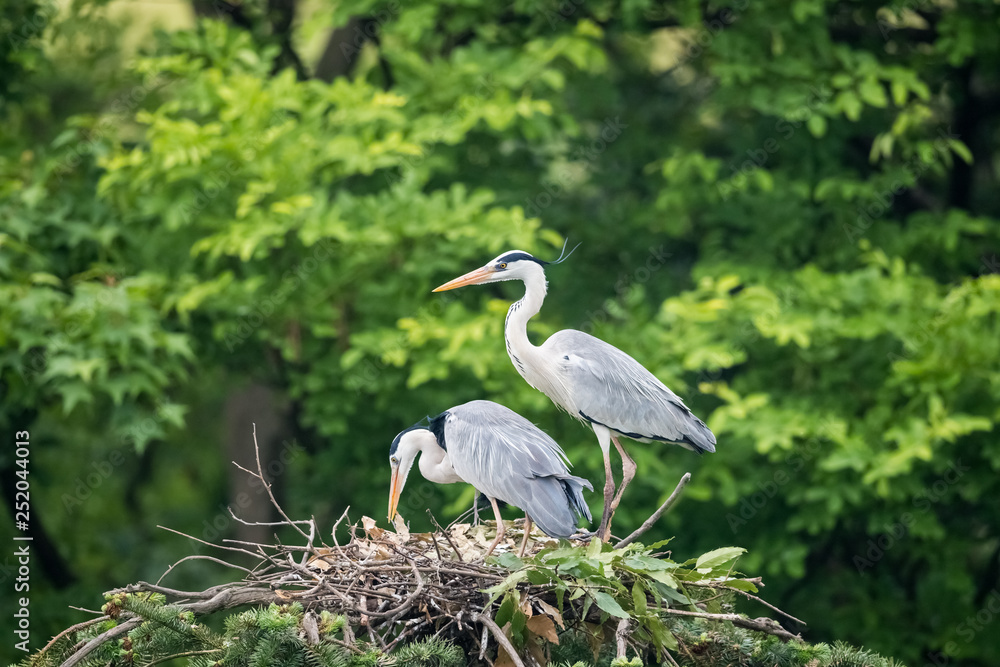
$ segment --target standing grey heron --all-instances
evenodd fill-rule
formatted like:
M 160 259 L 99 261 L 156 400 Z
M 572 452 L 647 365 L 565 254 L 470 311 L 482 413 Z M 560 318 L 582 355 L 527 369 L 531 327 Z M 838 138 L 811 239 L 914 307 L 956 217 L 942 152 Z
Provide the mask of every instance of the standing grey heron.
M 526 288 L 523 298 L 511 305 L 506 316 L 505 331 L 506 349 L 515 367 L 528 384 L 544 393 L 558 406 L 593 428 L 602 450 L 605 464 L 604 510 L 598 534 L 604 540 L 609 540 L 611 521 L 626 487 L 635 475 L 636 465 L 617 439 L 623 436 L 642 442 L 664 442 L 678 445 L 699 453 L 715 451 L 716 438 L 704 422 L 696 417 L 677 395 L 634 359 L 617 348 L 593 336 L 577 330 L 562 330 L 552 335 L 540 346 L 532 345 L 527 334 L 527 323 L 541 308 L 547 289 L 544 262 L 523 251 L 513 250 L 500 255 L 485 265 L 436 288 L 435 293 L 464 286 L 515 280 L 521 280 Z M 611 441 L 622 458 L 623 480 L 616 494 L 610 458 Z
M 489 498 L 497 520 L 497 536 L 484 555 L 488 556 L 503 537 L 506 529 L 499 513 L 497 499 L 525 510 L 526 524 L 519 555 L 524 554 L 533 520 L 547 536 L 568 537 L 574 534 L 580 517 L 591 520 L 590 512 L 583 498 L 582 489 L 594 490 L 587 480 L 570 475 L 565 454 L 554 440 L 522 416 L 499 404 L 483 400 L 476 400 L 452 408 L 429 420 L 427 425 L 417 425 L 398 433 L 390 448 L 391 483 L 388 516 L 390 521 L 394 518 L 401 493 L 414 460 L 421 454 L 418 466 L 423 477 L 437 483 L 467 482 Z

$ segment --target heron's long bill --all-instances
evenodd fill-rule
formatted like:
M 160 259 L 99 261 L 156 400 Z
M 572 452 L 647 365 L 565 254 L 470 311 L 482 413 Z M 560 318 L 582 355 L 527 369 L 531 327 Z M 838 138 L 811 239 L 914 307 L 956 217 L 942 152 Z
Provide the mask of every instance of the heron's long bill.
M 445 291 L 468 285 L 480 284 L 490 278 L 494 272 L 491 268 L 483 267 L 465 274 L 446 283 L 431 291 L 436 292 Z
M 405 479 L 399 467 L 395 467 L 392 472 L 389 503 L 388 510 L 388 519 L 391 523 L 397 512 L 397 507 Z

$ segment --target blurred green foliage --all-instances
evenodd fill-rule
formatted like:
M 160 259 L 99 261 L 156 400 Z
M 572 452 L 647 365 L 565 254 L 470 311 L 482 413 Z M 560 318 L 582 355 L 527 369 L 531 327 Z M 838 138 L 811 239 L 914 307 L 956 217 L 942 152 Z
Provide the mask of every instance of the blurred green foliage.
M 503 312 L 520 293 L 514 285 L 431 296 L 430 289 L 512 247 L 547 256 L 566 238 L 584 243 L 570 261 L 549 271 L 550 297 L 532 330 L 542 337 L 566 326 L 590 331 L 629 352 L 678 392 L 718 435 L 718 453 L 698 460 L 679 448 L 632 444 L 640 473 L 618 513 L 619 531 L 639 524 L 691 468 L 694 482 L 659 530 L 683 557 L 734 543 L 750 549 L 742 569 L 767 575 L 768 599 L 810 623 L 807 639 L 845 639 L 906 660 L 986 665 L 1000 650 L 994 602 L 1000 578 L 1000 407 L 1000 197 L 996 192 L 1000 8 L 994 2 L 676 2 L 340 2 L 291 30 L 348 26 L 340 48 L 352 70 L 328 83 L 291 69 L 262 2 L 247 2 L 243 12 L 209 11 L 195 29 L 148 36 L 138 57 L 122 55 L 105 3 L 78 0 L 58 15 L 48 3 L 4 2 L 0 22 L 8 38 L 0 50 L 0 429 L 32 431 L 32 519 L 58 550 L 32 581 L 37 640 L 78 618 L 64 607 L 131 579 L 156 577 L 191 545 L 154 528 L 159 523 L 202 536 L 228 503 L 222 415 L 226 395 L 250 382 L 267 385 L 291 405 L 292 430 L 301 445 L 281 482 L 289 511 L 335 520 L 343 510 L 382 517 L 386 494 L 385 453 L 392 436 L 421 417 L 474 398 L 496 399 L 536 421 L 566 448 L 581 475 L 600 480 L 600 453 L 591 436 L 518 378 L 502 347 Z M 424 502 L 449 517 L 473 499 L 470 489 L 434 488 L 412 500 L 409 518 L 422 527 Z M 192 563 L 177 583 L 194 585 L 218 574 Z M 13 480 L 13 450 L 0 450 L 5 497 Z

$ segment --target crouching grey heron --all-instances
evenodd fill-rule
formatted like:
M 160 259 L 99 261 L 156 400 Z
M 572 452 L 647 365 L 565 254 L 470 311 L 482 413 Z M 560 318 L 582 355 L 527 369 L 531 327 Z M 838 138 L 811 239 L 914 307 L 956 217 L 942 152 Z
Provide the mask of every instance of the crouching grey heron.
M 551 335 L 540 347 L 530 343 L 526 329 L 528 321 L 540 311 L 548 288 L 544 268 L 548 263 L 520 250 L 511 250 L 500 255 L 485 265 L 437 287 L 434 292 L 449 290 L 464 286 L 515 280 L 521 280 L 525 287 L 524 297 L 510 306 L 505 323 L 506 349 L 515 367 L 528 384 L 544 393 L 559 407 L 592 427 L 602 449 L 605 467 L 604 508 L 598 535 L 605 540 L 610 539 L 612 518 L 626 487 L 635 475 L 636 465 L 617 439 L 623 436 L 642 442 L 662 442 L 676 444 L 698 453 L 715 451 L 716 438 L 705 423 L 691 412 L 679 397 L 634 359 L 617 348 L 593 336 L 577 330 L 564 330 Z M 610 442 L 613 442 L 622 459 L 623 478 L 616 494 L 610 458 Z
M 497 520 L 497 536 L 484 555 L 488 556 L 504 536 L 505 528 L 496 502 L 500 500 L 526 511 L 526 526 L 519 553 L 523 556 L 533 521 L 546 534 L 555 537 L 568 537 L 574 534 L 580 517 L 591 520 L 590 512 L 583 498 L 582 489 L 594 490 L 587 480 L 569 474 L 566 455 L 555 441 L 523 417 L 502 405 L 484 400 L 476 400 L 451 408 L 422 425 L 418 424 L 399 433 L 393 441 L 390 450 L 391 482 L 388 515 L 390 522 L 396 514 L 400 496 L 411 467 L 420 453 L 418 466 L 423 478 L 436 483 L 467 482 L 489 498 Z

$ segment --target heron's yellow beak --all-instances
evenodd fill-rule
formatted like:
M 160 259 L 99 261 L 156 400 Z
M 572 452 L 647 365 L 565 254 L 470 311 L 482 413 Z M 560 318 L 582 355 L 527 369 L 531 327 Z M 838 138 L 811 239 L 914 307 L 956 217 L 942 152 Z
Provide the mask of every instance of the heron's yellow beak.
M 434 292 L 451 290 L 460 287 L 470 285 L 481 284 L 490 278 L 495 272 L 491 267 L 482 267 L 452 280 L 432 290 Z
M 397 512 L 397 508 L 402 489 L 401 476 L 401 472 L 399 467 L 395 467 L 392 471 L 389 505 L 388 508 L 388 519 L 391 523 Z

